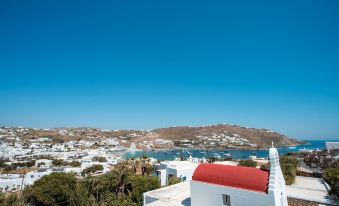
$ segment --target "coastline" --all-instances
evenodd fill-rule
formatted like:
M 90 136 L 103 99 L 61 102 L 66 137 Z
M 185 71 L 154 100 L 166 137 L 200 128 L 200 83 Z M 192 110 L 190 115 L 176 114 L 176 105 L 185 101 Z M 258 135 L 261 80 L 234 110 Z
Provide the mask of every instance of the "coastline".
M 162 160 L 172 160 L 177 157 L 181 157 L 188 158 L 189 156 L 201 158 L 203 157 L 207 158 L 211 157 L 216 156 L 226 157 L 226 153 L 231 155 L 235 159 L 248 159 L 248 156 L 254 155 L 259 158 L 267 156 L 268 148 L 252 149 L 221 148 L 188 148 L 175 147 L 171 148 L 162 148 L 150 150 L 133 150 L 135 151 L 128 150 L 124 151 L 121 156 L 122 159 L 127 159 L 132 158 L 139 157 L 143 155 L 157 159 Z M 323 149 L 325 144 L 325 140 L 306 140 L 302 142 L 305 144 L 291 145 L 281 147 L 277 147 L 280 154 L 285 154 L 289 152 L 297 152 L 301 149 L 305 148 L 314 149 Z

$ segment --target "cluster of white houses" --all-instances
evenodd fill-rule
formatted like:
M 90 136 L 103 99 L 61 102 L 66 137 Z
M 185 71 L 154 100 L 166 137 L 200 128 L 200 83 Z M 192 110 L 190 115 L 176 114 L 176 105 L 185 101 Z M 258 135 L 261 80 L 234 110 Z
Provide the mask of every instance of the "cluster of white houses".
M 95 144 L 95 142 L 85 141 L 71 141 L 64 143 L 51 143 L 48 138 L 40 138 L 24 143 L 17 142 L 13 143 L 0 141 L 0 155 L 1 161 L 4 167 L 10 167 L 14 165 L 17 166 L 10 171 L 0 173 L 0 193 L 19 190 L 31 185 L 40 178 L 53 172 L 72 172 L 79 176 L 83 175 L 82 172 L 93 165 L 101 165 L 102 170 L 95 172 L 98 174 L 105 173 L 111 170 L 111 166 L 116 165 L 121 157 L 122 150 L 125 150 L 113 139 L 106 139 L 99 141 L 95 147 L 90 147 Z M 59 160 L 63 164 L 55 165 L 52 164 L 52 160 Z

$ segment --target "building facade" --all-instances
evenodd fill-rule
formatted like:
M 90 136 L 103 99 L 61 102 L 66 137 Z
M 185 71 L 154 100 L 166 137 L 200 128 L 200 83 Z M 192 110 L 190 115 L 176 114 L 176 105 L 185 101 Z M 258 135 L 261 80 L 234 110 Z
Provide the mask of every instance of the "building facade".
M 193 175 L 191 183 L 191 206 L 204 206 L 209 205 L 214 206 L 249 206 L 288 206 L 286 192 L 285 183 L 280 166 L 278 153 L 276 148 L 270 148 L 269 152 L 270 164 L 270 171 L 267 171 L 255 168 L 223 165 L 211 164 L 202 164 L 198 166 Z

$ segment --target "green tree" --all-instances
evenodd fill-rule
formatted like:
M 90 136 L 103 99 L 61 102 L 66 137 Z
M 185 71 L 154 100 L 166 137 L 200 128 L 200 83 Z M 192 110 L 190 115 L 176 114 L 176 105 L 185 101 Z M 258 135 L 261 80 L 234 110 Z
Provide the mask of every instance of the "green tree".
M 330 187 L 330 191 L 329 194 L 334 195 L 338 198 L 339 198 L 339 168 L 330 168 L 326 170 L 325 170 L 323 174 L 323 179 L 328 183 Z
M 105 157 L 101 156 L 97 156 L 93 158 L 94 161 L 103 162 L 107 162 L 107 159 Z
M 38 205 L 61 206 L 74 206 L 87 205 L 86 191 L 78 181 L 74 174 L 62 173 L 52 173 L 49 175 L 47 175 L 38 180 L 29 188 L 25 189 L 24 194 L 25 202 L 32 205 Z
M 61 159 L 54 159 L 52 162 L 53 165 L 56 166 L 62 166 L 64 163 L 65 162 Z
M 159 188 L 159 184 L 158 179 L 154 176 L 144 176 L 136 175 L 132 175 L 128 177 L 129 186 L 131 187 L 131 192 L 129 197 L 130 197 L 132 201 L 138 205 L 142 205 L 143 199 L 143 193 L 151 190 L 155 190 L 155 189 Z
M 115 193 L 117 197 L 120 197 L 124 195 L 129 195 L 131 191 L 129 190 L 131 189 L 129 186 L 128 177 L 132 174 L 132 170 L 125 164 L 124 163 L 120 163 L 119 165 L 118 163 L 112 171 L 112 175 L 116 178 L 114 184 L 115 189 Z
M 0 168 L 3 168 L 7 166 L 6 161 L 2 159 L 0 161 Z
M 153 165 L 152 165 L 148 162 L 142 162 L 141 167 L 142 175 L 148 175 L 152 174 L 153 171 L 154 173 L 154 169 Z
M 73 167 L 80 167 L 81 165 L 82 164 L 78 161 L 72 161 L 69 165 Z
M 18 206 L 22 205 L 22 201 L 20 197 L 19 199 L 19 196 L 15 194 L 11 194 L 7 195 L 0 194 L 0 206 Z
M 103 171 L 104 167 L 101 165 L 92 165 L 92 166 L 87 168 L 82 171 L 82 176 L 86 176 L 84 175 L 89 174 L 94 173 L 98 171 Z

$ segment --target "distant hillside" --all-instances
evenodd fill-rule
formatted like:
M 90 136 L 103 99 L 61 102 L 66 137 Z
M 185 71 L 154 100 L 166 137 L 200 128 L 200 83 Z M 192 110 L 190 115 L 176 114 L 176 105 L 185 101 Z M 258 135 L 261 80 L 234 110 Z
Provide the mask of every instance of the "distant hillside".
M 176 127 L 162 128 L 144 131 L 145 130 L 103 130 L 95 128 L 81 127 L 83 128 L 65 128 L 43 129 L 21 128 L 13 128 L 6 134 L 2 134 L 2 136 L 18 136 L 22 141 L 44 137 L 50 138 L 55 142 L 62 142 L 74 140 L 91 139 L 93 140 L 105 138 L 118 138 L 124 146 L 128 147 L 133 142 L 137 144 L 140 149 L 145 142 L 152 143 L 155 141 L 158 143 L 162 140 L 170 140 L 175 144 L 165 144 L 179 147 L 198 148 L 237 148 L 241 149 L 266 148 L 270 146 L 273 140 L 275 146 L 296 145 L 301 143 L 276 132 L 265 129 L 261 129 L 249 128 L 226 124 L 218 124 L 220 125 L 215 125 L 196 127 L 180 126 Z
M 200 136 L 211 136 L 216 135 L 226 134 L 230 136 L 235 136 L 241 138 L 247 139 L 252 143 L 262 147 L 266 147 L 270 146 L 273 140 L 275 145 L 279 146 L 290 145 L 295 145 L 301 143 L 297 141 L 289 138 L 284 135 L 265 129 L 259 129 L 242 127 L 234 125 L 224 124 L 215 125 L 198 127 L 186 127 L 188 126 L 180 127 L 173 127 L 157 129 L 153 130 L 154 133 L 158 134 L 158 137 L 163 139 L 176 140 L 189 139 L 193 140 Z

